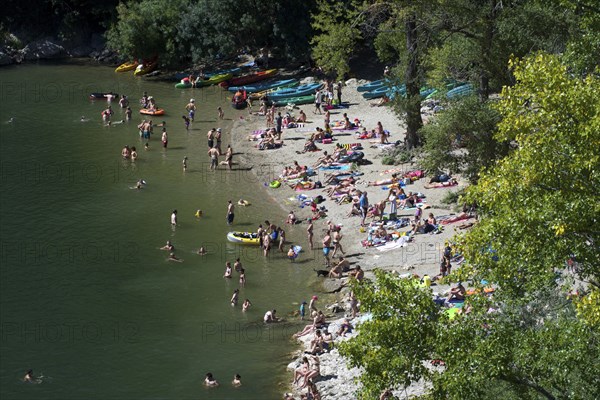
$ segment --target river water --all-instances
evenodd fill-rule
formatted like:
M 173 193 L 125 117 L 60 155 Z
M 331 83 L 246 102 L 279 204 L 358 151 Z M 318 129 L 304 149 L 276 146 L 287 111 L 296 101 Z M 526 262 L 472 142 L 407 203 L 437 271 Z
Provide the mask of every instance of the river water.
M 224 91 L 217 87 L 181 90 L 166 82 L 153 82 L 133 77 L 131 73 L 115 74 L 113 68 L 70 64 L 23 65 L 0 69 L 1 224 L 0 303 L 1 326 L 0 397 L 4 399 L 174 399 L 279 399 L 291 342 L 289 337 L 299 326 L 290 322 L 267 328 L 261 321 L 265 310 L 275 307 L 281 315 L 297 309 L 297 303 L 310 297 L 307 281 L 313 276 L 307 264 L 292 264 L 279 253 L 266 259 L 255 248 L 241 247 L 224 240 L 229 230 L 225 222 L 227 200 L 248 199 L 253 205 L 236 208 L 235 230 L 252 230 L 266 218 L 280 224 L 285 217 L 248 170 L 209 172 L 205 131 L 216 125 L 228 129 L 243 112 L 230 109 Z M 136 125 L 141 120 L 137 101 L 145 90 L 167 111 L 166 120 L 169 136 L 169 149 L 161 149 L 158 129 L 145 152 Z M 90 92 L 111 90 L 129 95 L 134 113 L 132 122 L 105 128 L 99 117 L 107 102 L 87 100 Z M 238 286 L 236 273 L 230 282 L 222 278 L 225 263 L 241 256 L 248 281 L 239 298 L 249 298 L 254 306 L 246 314 L 228 304 L 233 291 Z M 192 130 L 186 133 L 181 116 L 190 97 L 195 97 L 199 110 Z M 158 249 L 171 239 L 183 263 L 167 262 L 165 252 Z M 140 158 L 134 163 L 120 159 L 123 145 L 137 146 Z M 220 388 L 206 389 L 201 385 L 206 372 L 212 372 L 221 383 Z M 30 367 L 42 383 L 24 384 L 21 379 Z M 233 389 L 229 383 L 236 372 L 242 376 L 243 387 Z M 171 210 L 178 209 L 179 225 L 174 231 L 170 225 Z M 226 121 L 216 121 L 218 105 L 224 106 Z M 130 190 L 141 177 L 148 183 L 143 190 Z M 287 237 L 305 239 L 300 226 Z M 189 157 L 189 170 L 183 174 L 181 163 L 184 156 Z M 124 117 L 115 102 L 113 122 Z M 194 254 L 202 244 L 210 253 L 203 257 Z M 199 220 L 193 216 L 197 208 L 205 213 Z M 222 140 L 225 148 L 230 139 L 228 132 Z M 89 122 L 79 122 L 84 115 Z

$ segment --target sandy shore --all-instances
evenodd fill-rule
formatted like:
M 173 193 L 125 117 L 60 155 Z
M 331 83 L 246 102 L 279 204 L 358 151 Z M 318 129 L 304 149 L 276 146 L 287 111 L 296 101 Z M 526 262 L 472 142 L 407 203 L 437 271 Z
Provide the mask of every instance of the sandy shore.
M 327 217 L 314 222 L 314 238 L 315 250 L 301 253 L 307 268 L 325 269 L 321 243 L 329 220 L 342 227 L 343 237 L 341 243 L 346 254 L 353 267 L 360 265 L 368 278 L 374 268 L 413 274 L 434 276 L 438 274 L 444 243 L 457 232 L 459 223 L 445 225 L 440 234 L 418 234 L 405 246 L 383 251 L 375 247 L 362 247 L 361 241 L 367 239 L 367 233 L 360 231 L 360 216 L 347 217 L 351 204 L 338 205 L 329 199 L 322 204 L 327 210 Z M 244 166 L 250 166 L 260 182 L 268 183 L 277 178 L 285 166 L 291 166 L 295 160 L 301 165 L 312 166 L 323 151 L 300 153 L 309 134 L 308 128 L 323 127 L 323 115 L 313 114 L 314 105 L 307 104 L 293 110 L 292 114 L 297 116 L 300 108 L 304 110 L 310 121 L 302 129 L 284 129 L 282 137 L 284 144 L 283 148 L 272 150 L 257 150 L 255 141 L 249 141 L 248 137 L 253 131 L 267 127 L 265 117 L 249 114 L 247 110 L 234 111 L 235 121 L 232 133 L 232 141 L 238 163 Z M 367 186 L 368 182 L 388 178 L 392 175 L 384 172 L 393 168 L 400 174 L 419 168 L 410 164 L 391 166 L 381 164 L 382 150 L 368 140 L 358 140 L 355 136 L 355 131 L 334 131 L 334 142 L 330 144 L 317 144 L 318 148 L 332 154 L 336 143 L 344 144 L 361 143 L 365 156 L 372 164 L 360 166 L 359 171 L 364 174 L 358 178 L 357 189 L 367 190 L 370 203 L 374 204 L 388 197 L 390 192 L 379 186 Z M 405 128 L 393 111 L 388 107 L 372 107 L 355 88 L 362 83 L 350 79 L 344 88 L 342 99 L 348 108 L 331 110 L 331 121 L 341 120 L 345 111 L 352 122 L 356 118 L 369 130 L 375 128 L 378 121 L 391 133 L 390 142 L 403 141 Z M 322 196 L 327 197 L 323 189 L 297 192 L 284 184 L 276 189 L 265 187 L 266 194 L 274 199 L 287 212 L 293 210 L 302 223 L 287 228 L 305 249 L 309 249 L 305 232 L 307 219 L 312 214 L 309 206 L 302 208 L 296 197 L 300 194 L 311 197 Z M 424 218 L 431 212 L 437 217 L 453 214 L 449 207 L 441 203 L 441 199 L 450 191 L 457 191 L 466 184 L 459 179 L 459 185 L 449 188 L 425 189 L 424 185 L 429 182 L 429 178 L 423 178 L 406 186 L 405 191 L 420 192 L 425 194 L 428 207 L 423 213 Z M 346 364 L 337 355 L 330 363 L 332 370 L 327 374 L 332 376 L 324 382 L 317 381 L 317 387 L 329 393 L 323 398 L 336 398 L 335 392 L 344 393 L 340 388 L 348 384 L 357 373 L 339 366 Z M 332 291 L 345 282 L 348 278 L 336 279 L 325 279 L 323 292 Z M 343 289 L 325 298 L 327 303 L 339 302 L 342 306 L 346 306 L 345 298 L 346 294 Z M 414 210 L 398 209 L 398 218 L 414 216 Z M 317 176 L 311 177 L 313 181 L 326 181 L 322 171 L 317 171 Z M 448 287 L 437 286 L 433 291 L 444 292 Z M 408 226 L 397 230 L 403 232 L 411 230 Z M 286 108 L 279 108 L 283 116 Z M 257 112 L 258 105 L 252 109 Z M 334 352 L 327 355 L 330 359 Z

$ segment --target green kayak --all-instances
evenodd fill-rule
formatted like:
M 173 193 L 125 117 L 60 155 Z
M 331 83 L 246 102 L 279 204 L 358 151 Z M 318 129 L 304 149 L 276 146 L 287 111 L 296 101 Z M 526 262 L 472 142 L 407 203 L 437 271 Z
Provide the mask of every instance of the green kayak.
M 315 100 L 315 95 L 305 95 L 307 96 L 303 96 L 281 99 L 282 100 L 277 100 L 273 102 L 274 105 L 279 107 L 281 106 L 285 106 L 289 104 L 300 105 L 313 103 Z
M 217 84 L 231 78 L 232 74 L 228 72 L 227 74 L 223 74 L 211 76 L 210 78 L 198 81 L 194 86 L 188 81 L 183 81 L 176 84 L 174 88 L 186 89 L 184 88 L 198 87 L 202 87 Z

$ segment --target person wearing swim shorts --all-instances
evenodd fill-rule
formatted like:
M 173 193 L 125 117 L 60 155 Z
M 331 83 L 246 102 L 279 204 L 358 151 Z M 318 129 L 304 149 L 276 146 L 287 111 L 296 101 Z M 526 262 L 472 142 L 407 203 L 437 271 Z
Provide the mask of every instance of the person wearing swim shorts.
M 231 200 L 229 200 L 228 203 L 227 214 L 226 216 L 227 220 L 227 224 L 230 225 L 233 223 L 234 217 L 234 206 Z
M 210 148 L 207 154 L 208 154 L 211 159 L 211 164 L 210 168 L 211 170 L 215 170 L 217 168 L 218 164 L 218 159 L 219 153 L 217 149 L 215 148 Z
M 207 134 L 207 138 L 208 148 L 210 149 L 214 147 L 214 139 L 216 132 L 216 128 L 212 128 Z
M 325 236 L 322 241 L 323 247 L 323 253 L 325 257 L 327 267 L 331 266 L 330 265 L 330 261 L 329 256 L 331 243 L 332 239 L 330 230 L 328 230 Z
M 190 99 L 190 102 L 186 105 L 186 109 L 188 112 L 189 119 L 193 122 L 194 120 L 195 112 L 196 110 L 195 101 L 194 99 Z

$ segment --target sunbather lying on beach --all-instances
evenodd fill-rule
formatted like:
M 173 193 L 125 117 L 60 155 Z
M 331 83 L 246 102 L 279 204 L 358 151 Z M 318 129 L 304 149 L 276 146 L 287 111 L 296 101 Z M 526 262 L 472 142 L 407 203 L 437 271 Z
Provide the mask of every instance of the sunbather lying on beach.
M 306 325 L 304 329 L 301 331 L 293 335 L 294 339 L 311 333 L 312 332 L 316 331 L 316 330 L 325 326 L 325 316 L 322 311 L 317 311 L 313 318 L 313 323 L 309 325 Z

